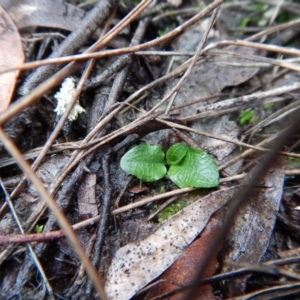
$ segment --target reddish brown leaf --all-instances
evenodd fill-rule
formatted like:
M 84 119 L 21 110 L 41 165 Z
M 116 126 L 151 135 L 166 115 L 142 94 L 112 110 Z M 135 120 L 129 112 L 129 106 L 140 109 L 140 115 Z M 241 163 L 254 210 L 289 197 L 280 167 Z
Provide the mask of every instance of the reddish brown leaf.
M 193 242 L 185 251 L 182 255 L 159 279 L 169 281 L 177 284 L 184 285 L 189 283 L 194 279 L 194 275 L 197 271 L 197 267 L 203 259 L 206 259 L 205 255 L 206 247 L 214 240 L 216 232 L 221 229 L 223 213 L 216 213 L 210 220 L 200 237 Z M 161 295 L 175 290 L 179 287 L 166 281 L 153 288 L 149 293 L 150 298 Z M 199 287 L 196 291 L 195 299 L 199 300 L 218 299 L 220 298 L 213 295 L 213 290 L 211 285 L 205 285 Z M 208 265 L 203 273 L 202 278 L 210 277 L 214 274 L 218 265 L 216 255 L 221 247 L 218 247 Z M 174 300 L 186 299 L 184 292 L 179 292 L 165 299 Z
M 6 68 L 18 65 L 24 62 L 24 55 L 23 51 L 20 37 L 17 29 L 14 24 L 10 18 L 0 5 L 0 68 Z M 13 71 L 6 73 L 0 74 L 0 113 L 4 111 L 10 103 L 13 92 L 15 87 L 16 81 L 19 71 Z

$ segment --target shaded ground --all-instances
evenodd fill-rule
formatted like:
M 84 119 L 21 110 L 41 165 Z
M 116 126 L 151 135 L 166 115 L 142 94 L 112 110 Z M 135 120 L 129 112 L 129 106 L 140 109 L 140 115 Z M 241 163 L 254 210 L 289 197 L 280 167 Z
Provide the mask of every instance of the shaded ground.
M 108 299 L 192 299 L 192 292 L 195 299 L 231 299 L 299 297 L 299 183 L 299 136 L 297 130 L 299 110 L 299 58 L 300 5 L 295 1 L 216 1 L 209 4 L 202 1 L 161 1 L 152 4 L 141 13 L 135 10 L 136 1 L 100 1 L 96 3 L 88 1 L 34 1 L 26 0 L 32 14 L 26 14 L 18 1 L 0 1 L 18 29 L 27 62 L 94 52 L 99 56 L 92 60 L 77 61 L 63 67 L 61 61 L 35 69 L 31 67 L 20 72 L 16 87 L 10 107 L 0 115 L 1 131 L 0 161 L 2 188 L 0 203 L 0 299 L 96 299 L 95 292 L 102 293 L 104 285 Z M 190 169 L 186 169 L 187 155 L 177 164 L 185 170 L 179 176 L 204 177 L 200 185 L 188 184 L 182 185 L 166 176 L 151 182 L 143 182 L 120 169 L 120 160 L 127 151 L 140 144 L 159 145 L 164 153 L 173 145 L 182 142 L 192 149 L 205 150 L 213 160 L 220 175 L 219 186 L 210 189 L 207 183 L 212 171 L 200 159 L 188 164 Z M 63 215 L 74 227 L 77 237 L 98 273 L 93 282 L 85 272 L 79 245 L 64 238 L 67 230 Z M 10 140 L 16 145 L 56 204 L 62 216 L 48 207 L 51 198 L 24 177 L 33 178 L 18 159 Z M 119 27 L 131 11 L 135 12 L 123 28 Z M 71 114 L 64 112 L 71 101 L 75 106 Z M 156 169 L 152 166 L 141 171 L 148 174 Z M 1 68 L 9 66 L 2 59 Z M 24 235 L 16 222 L 17 215 Z M 60 86 L 64 78 L 73 77 Z M 197 278 L 197 284 L 189 285 Z

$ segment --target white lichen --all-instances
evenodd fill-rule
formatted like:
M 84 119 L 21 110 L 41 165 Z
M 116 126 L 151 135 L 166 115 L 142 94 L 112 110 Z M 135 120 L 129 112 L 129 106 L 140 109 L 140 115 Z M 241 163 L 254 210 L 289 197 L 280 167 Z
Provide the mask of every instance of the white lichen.
M 66 109 L 75 93 L 75 80 L 73 77 L 69 77 L 64 80 L 60 89 L 54 96 L 57 101 L 57 105 L 55 109 L 54 110 L 57 114 L 58 116 L 63 114 L 66 110 Z M 75 121 L 81 113 L 85 112 L 84 108 L 80 106 L 79 102 L 77 101 L 74 106 L 69 115 L 68 118 L 71 121 Z

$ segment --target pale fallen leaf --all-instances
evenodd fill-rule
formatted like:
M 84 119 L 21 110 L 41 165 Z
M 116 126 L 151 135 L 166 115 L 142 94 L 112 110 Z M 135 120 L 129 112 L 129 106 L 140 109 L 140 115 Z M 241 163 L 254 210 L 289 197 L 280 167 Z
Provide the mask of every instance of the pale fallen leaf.
M 178 283 L 182 286 L 189 284 L 193 280 L 200 262 L 207 259 L 205 254 L 207 246 L 213 242 L 218 231 L 222 228 L 223 224 L 224 213 L 219 210 L 210 219 L 205 228 L 201 233 L 200 237 L 196 239 L 170 267 L 163 275 L 158 278 L 158 281 L 164 281 L 152 287 L 147 295 L 145 300 L 152 299 L 178 289 Z M 194 295 L 194 300 L 216 300 L 221 298 L 213 295 L 213 288 L 211 284 L 206 284 L 197 288 Z M 213 276 L 218 266 L 217 255 L 222 245 L 220 242 L 220 245 L 214 249 L 214 253 L 207 266 L 201 276 L 201 279 Z M 179 300 L 184 299 L 186 291 L 178 292 L 166 298 L 168 300 Z
M 21 40 L 17 29 L 12 21 L 8 15 L 0 5 L 0 64 L 0 69 L 8 68 L 17 65 L 19 65 L 24 62 L 24 55 Z M 16 81 L 19 71 L 12 71 L 6 73 L 0 74 L 0 113 L 4 111 L 10 103 L 13 92 L 15 87 Z
M 267 173 L 263 179 L 259 182 L 259 186 L 254 189 L 242 208 L 239 211 L 234 221 L 228 236 L 222 255 L 222 273 L 236 269 L 244 263 L 257 263 L 261 258 L 268 247 L 270 238 L 273 231 L 283 191 L 284 177 L 284 159 L 280 159 Z M 228 282 L 229 296 L 231 297 L 238 294 L 243 294 L 247 276 L 242 279 L 236 279 Z
M 0 4 L 7 12 L 15 23 L 18 29 L 41 26 L 40 27 L 58 28 L 70 31 L 73 31 L 81 20 L 85 15 L 85 11 L 77 7 L 62 0 L 50 0 L 52 1 L 44 0 L 0 0 Z
M 182 3 L 182 0 L 167 0 L 168 3 L 175 7 L 179 7 Z
M 192 68 L 191 72 L 178 91 L 174 100 L 173 106 L 182 106 L 204 97 L 210 96 L 220 92 L 226 87 L 231 86 L 237 86 L 253 77 L 259 71 L 258 67 L 243 66 L 252 62 L 247 56 L 261 54 L 256 49 L 241 47 L 236 47 L 230 46 L 222 49 L 222 53 L 216 56 L 207 54 L 207 58 L 199 60 L 196 65 Z M 207 26 L 202 26 L 203 20 L 185 30 L 172 44 L 176 51 L 195 51 L 200 41 Z M 193 115 L 197 113 L 197 109 L 205 104 L 218 101 L 215 99 L 204 101 L 180 108 L 180 117 L 184 117 Z M 179 79 L 175 79 L 167 82 L 165 94 L 168 94 L 173 87 L 178 83 Z M 189 57 L 182 56 L 175 57 L 173 67 L 174 69 L 185 61 Z M 214 34 L 212 38 L 208 38 L 207 43 L 216 42 L 221 38 Z M 236 65 L 220 65 L 220 61 L 235 64 L 241 64 L 237 67 Z M 243 55 L 241 58 L 239 54 Z
M 98 207 L 96 197 L 96 193 L 95 189 L 96 183 L 96 174 L 87 174 L 81 184 L 79 188 L 77 193 L 78 205 L 78 211 L 80 215 L 80 216 L 85 217 L 89 216 L 90 217 L 95 217 L 98 213 Z
M 109 268 L 105 285 L 106 292 L 109 299 L 120 300 L 130 299 L 134 295 L 143 287 L 162 273 L 174 262 L 205 227 L 212 214 L 226 203 L 232 196 L 236 188 L 231 188 L 214 192 L 198 200 L 158 226 L 156 231 L 145 239 L 136 243 L 131 243 L 119 249 L 116 253 Z
M 199 125 L 199 128 L 216 136 L 234 139 L 236 139 L 240 132 L 240 129 L 236 122 L 230 121 L 228 115 L 224 116 L 221 116 L 208 122 L 201 127 Z M 205 150 L 209 153 L 213 155 L 217 158 L 216 163 L 220 162 L 229 155 L 235 150 L 236 146 L 234 144 L 215 139 L 210 138 L 202 136 L 199 136 L 197 140 L 201 148 Z M 198 124 L 194 127 L 198 129 Z

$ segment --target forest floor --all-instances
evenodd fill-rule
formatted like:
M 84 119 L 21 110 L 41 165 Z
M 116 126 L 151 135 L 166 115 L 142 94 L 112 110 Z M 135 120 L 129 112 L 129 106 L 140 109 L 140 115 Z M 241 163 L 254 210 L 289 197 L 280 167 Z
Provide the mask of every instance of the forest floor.
M 132 0 L 68 1 L 0 1 L 2 18 L 0 46 L 0 173 L 0 299 L 123 299 L 300 299 L 300 184 L 300 153 L 298 128 L 300 109 L 300 38 L 300 4 L 295 0 L 212 1 L 190 0 L 136 1 Z

